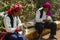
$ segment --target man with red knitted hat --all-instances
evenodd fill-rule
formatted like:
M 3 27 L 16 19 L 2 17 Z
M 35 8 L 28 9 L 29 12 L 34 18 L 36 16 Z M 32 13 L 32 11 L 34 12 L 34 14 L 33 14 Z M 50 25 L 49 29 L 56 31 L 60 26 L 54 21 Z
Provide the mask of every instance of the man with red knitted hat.
M 23 23 L 22 25 L 20 18 L 19 20 L 19 16 L 22 10 L 22 5 L 20 4 L 14 4 L 16 5 L 12 6 L 12 8 L 7 11 L 7 14 L 4 19 L 4 24 L 6 32 L 7 32 L 9 33 L 5 36 L 5 40 L 28 40 L 26 38 L 18 33 L 18 31 L 21 31 L 22 30 L 24 34 L 25 32 L 25 30 L 23 28 Z
M 52 15 L 51 9 L 51 5 L 50 2 L 45 2 L 42 8 L 39 8 L 36 12 L 36 23 L 35 28 L 37 31 L 41 40 L 42 40 L 42 38 L 41 34 L 44 28 L 47 28 L 51 30 L 50 34 L 49 39 L 57 39 L 55 38 L 56 32 L 56 27 L 57 27 L 56 23 L 54 23 L 51 17 Z

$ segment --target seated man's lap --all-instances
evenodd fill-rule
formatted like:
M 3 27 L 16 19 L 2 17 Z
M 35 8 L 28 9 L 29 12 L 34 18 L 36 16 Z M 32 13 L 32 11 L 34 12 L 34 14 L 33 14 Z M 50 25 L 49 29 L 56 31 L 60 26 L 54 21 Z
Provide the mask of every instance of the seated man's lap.
M 7 34 L 4 39 L 9 40 L 23 40 L 23 38 L 18 36 L 15 34 Z
M 35 29 L 38 31 L 42 31 L 46 28 L 47 29 L 56 28 L 57 27 L 56 23 L 52 22 L 48 22 L 44 23 L 36 23 L 35 25 Z
M 48 22 L 44 24 L 44 28 L 49 28 L 47 29 L 52 28 L 56 28 L 57 27 L 56 23 L 52 22 Z

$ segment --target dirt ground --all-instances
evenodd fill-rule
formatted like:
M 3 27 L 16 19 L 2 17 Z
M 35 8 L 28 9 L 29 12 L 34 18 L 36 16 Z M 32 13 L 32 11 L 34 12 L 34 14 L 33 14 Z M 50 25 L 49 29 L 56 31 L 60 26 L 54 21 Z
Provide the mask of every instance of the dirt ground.
M 56 35 L 57 39 L 58 40 L 60 40 L 60 30 L 58 30 Z M 49 36 L 49 33 L 48 35 L 45 35 L 44 37 L 46 40 Z

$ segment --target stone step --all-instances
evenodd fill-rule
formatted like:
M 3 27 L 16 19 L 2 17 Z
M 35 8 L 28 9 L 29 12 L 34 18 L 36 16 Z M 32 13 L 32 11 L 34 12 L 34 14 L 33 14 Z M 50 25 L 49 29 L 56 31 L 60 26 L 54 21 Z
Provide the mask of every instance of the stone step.
M 30 40 L 31 40 L 36 37 L 37 37 L 38 34 L 37 33 L 35 29 L 33 28 L 29 28 L 31 29 L 26 29 L 26 33 L 25 36 Z M 44 29 L 43 33 L 41 34 L 44 35 L 45 35 L 49 33 L 51 31 L 48 29 Z M 54 21 L 57 25 L 57 29 L 60 29 L 60 21 Z

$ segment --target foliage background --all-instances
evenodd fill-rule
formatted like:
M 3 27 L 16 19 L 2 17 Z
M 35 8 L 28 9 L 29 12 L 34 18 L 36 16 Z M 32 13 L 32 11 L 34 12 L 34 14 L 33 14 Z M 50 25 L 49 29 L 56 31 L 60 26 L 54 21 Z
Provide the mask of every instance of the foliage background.
M 23 5 L 23 9 L 21 14 L 20 17 L 23 23 L 24 22 L 29 21 L 33 19 L 35 17 L 35 13 L 38 8 L 42 7 L 44 2 L 47 1 L 51 2 L 52 8 L 51 6 L 52 10 L 52 11 L 54 15 L 53 15 L 56 19 L 60 20 L 60 0 L 0 0 L 0 12 L 5 11 L 7 11 L 10 7 L 16 3 L 19 3 Z

